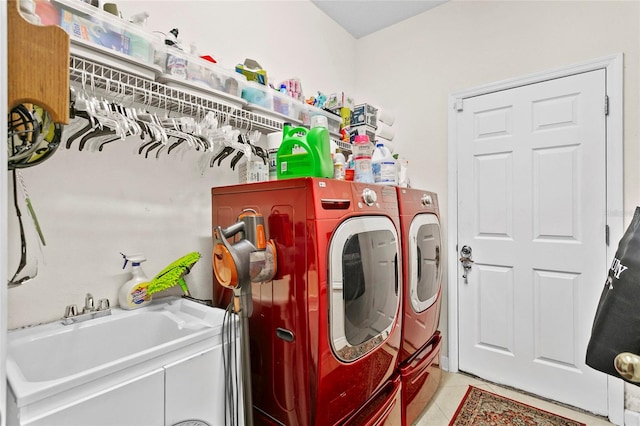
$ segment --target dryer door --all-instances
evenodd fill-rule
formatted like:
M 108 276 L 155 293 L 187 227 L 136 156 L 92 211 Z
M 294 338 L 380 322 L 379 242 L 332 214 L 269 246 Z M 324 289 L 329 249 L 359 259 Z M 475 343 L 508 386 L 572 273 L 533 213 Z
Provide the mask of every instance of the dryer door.
M 409 247 L 409 255 L 407 261 L 409 265 L 409 296 L 413 310 L 417 313 L 423 312 L 436 301 L 442 280 L 442 266 L 440 261 L 441 251 L 441 244 L 440 226 L 438 218 L 435 214 L 420 214 L 415 217 L 410 226 L 408 239 Z
M 388 218 L 383 216 L 354 217 L 341 223 L 333 234 L 329 248 L 329 269 L 328 273 L 330 293 L 330 338 L 333 351 L 340 360 L 350 362 L 362 357 L 383 343 L 396 323 L 400 298 L 399 243 L 397 232 L 393 222 Z

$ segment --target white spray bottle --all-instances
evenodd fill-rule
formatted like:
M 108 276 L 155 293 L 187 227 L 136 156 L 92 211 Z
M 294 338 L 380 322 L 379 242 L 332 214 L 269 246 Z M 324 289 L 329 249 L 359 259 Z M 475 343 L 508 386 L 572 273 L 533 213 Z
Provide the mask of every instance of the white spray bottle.
M 149 284 L 149 280 L 140 266 L 147 259 L 141 254 L 136 254 L 128 255 L 121 253 L 125 260 L 123 270 L 129 261 L 131 264 L 131 270 L 132 278 L 122 285 L 119 291 L 118 298 L 119 304 L 121 308 L 129 310 L 139 308 L 146 305 L 151 302 L 152 296 L 146 291 Z

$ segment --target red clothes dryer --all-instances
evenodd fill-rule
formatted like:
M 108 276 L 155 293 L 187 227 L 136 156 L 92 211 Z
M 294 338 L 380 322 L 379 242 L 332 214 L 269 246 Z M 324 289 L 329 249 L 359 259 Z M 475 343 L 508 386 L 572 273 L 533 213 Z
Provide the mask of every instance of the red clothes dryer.
M 399 368 L 402 384 L 403 425 L 411 425 L 425 409 L 439 385 L 441 374 L 439 359 L 441 344 L 441 336 L 438 330 L 442 281 L 442 266 L 441 262 L 442 244 L 439 219 L 438 199 L 436 193 L 408 188 L 396 187 L 400 214 L 401 232 L 403 251 L 403 323 L 402 340 L 399 358 Z
M 272 281 L 252 284 L 253 311 L 249 319 L 253 409 L 255 424 L 298 425 L 335 425 L 400 424 L 402 379 L 396 369 L 401 337 L 402 258 L 399 213 L 395 188 L 333 179 L 301 178 L 212 188 L 212 223 L 224 227 L 234 224 L 243 209 L 252 209 L 264 216 L 267 236 L 277 246 L 277 273 Z M 225 307 L 231 298 L 231 293 L 216 283 L 214 274 L 213 290 L 215 305 Z

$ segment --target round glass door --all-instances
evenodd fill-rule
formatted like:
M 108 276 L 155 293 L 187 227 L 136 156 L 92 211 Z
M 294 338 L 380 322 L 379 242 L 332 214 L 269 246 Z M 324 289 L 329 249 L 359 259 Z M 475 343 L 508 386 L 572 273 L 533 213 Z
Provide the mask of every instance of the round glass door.
M 415 217 L 410 226 L 408 239 L 409 249 L 409 258 L 405 260 L 409 263 L 409 289 L 411 304 L 415 312 L 420 313 L 427 309 L 436 301 L 442 279 L 442 267 L 440 261 L 441 242 L 440 225 L 437 216 L 433 214 L 420 214 Z
M 398 261 L 399 244 L 397 232 L 390 218 L 375 216 L 349 219 L 339 225 L 332 237 L 329 249 L 329 264 L 330 330 L 332 348 L 339 359 L 347 362 L 360 358 L 384 342 L 391 331 L 396 320 L 400 298 L 400 277 Z

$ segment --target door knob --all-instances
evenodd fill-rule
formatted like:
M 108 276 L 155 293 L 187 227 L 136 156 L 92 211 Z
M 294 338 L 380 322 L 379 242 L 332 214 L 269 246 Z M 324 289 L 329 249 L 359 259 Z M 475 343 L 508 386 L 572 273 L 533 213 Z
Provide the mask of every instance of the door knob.
M 617 372 L 626 380 L 636 383 L 640 383 L 640 356 L 628 352 L 624 352 L 617 355 L 614 360 L 614 365 Z
M 459 260 L 462 264 L 463 270 L 463 278 L 465 279 L 465 283 L 468 283 L 467 276 L 468 276 L 468 272 L 471 268 L 473 261 L 471 258 L 472 250 L 470 246 L 464 245 L 460 251 L 460 256 L 461 256 Z

